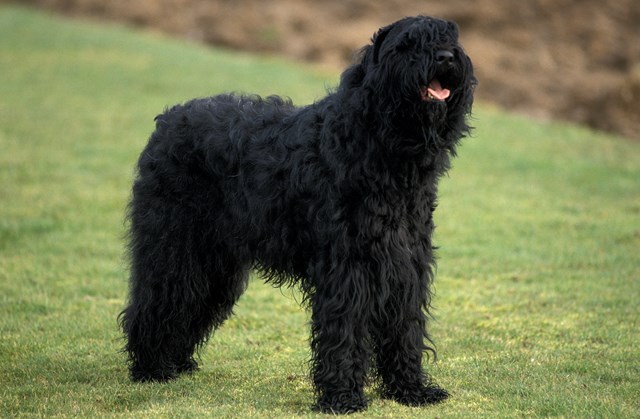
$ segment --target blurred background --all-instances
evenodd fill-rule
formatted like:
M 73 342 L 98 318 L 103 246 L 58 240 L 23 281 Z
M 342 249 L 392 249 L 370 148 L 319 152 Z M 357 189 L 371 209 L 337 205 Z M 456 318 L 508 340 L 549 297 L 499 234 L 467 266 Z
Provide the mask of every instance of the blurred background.
M 283 0 L 265 1 L 243 0 L 24 0 L 22 2 L 73 15 L 126 22 L 155 29 L 210 44 L 255 52 L 280 54 L 296 59 L 325 65 L 338 69 L 350 63 L 355 51 L 366 43 L 377 28 L 406 15 L 425 14 L 454 20 L 460 25 L 463 44 L 475 63 L 480 81 L 477 98 L 536 117 L 571 121 L 636 139 L 640 138 L 640 19 L 640 3 L 636 0 L 477 0 L 473 1 L 455 0 Z

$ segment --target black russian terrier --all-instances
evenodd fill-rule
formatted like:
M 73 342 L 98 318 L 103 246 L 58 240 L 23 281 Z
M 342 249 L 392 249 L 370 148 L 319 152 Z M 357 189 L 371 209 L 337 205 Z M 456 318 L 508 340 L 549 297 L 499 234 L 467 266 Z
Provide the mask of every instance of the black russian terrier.
M 420 16 L 405 18 L 379 30 L 363 50 L 357 63 L 346 69 L 336 90 L 312 105 L 299 107 L 280 97 L 220 95 L 175 106 L 156 118 L 156 129 L 140 157 L 129 210 L 131 266 L 129 305 L 121 315 L 132 379 L 139 381 L 164 381 L 198 368 L 193 354 L 228 317 L 246 287 L 251 269 L 261 270 L 272 285 L 298 285 L 311 309 L 311 375 L 317 399 L 315 407 L 323 412 L 344 413 L 365 409 L 368 404 L 363 392 L 367 374 L 377 378 L 381 396 L 412 406 L 441 402 L 449 394 L 435 384 L 421 366 L 425 350 L 436 354 L 426 329 L 435 261 L 431 240 L 438 179 L 447 171 L 459 140 L 467 135 L 475 81 L 471 62 L 459 44 L 457 26 L 452 22 Z

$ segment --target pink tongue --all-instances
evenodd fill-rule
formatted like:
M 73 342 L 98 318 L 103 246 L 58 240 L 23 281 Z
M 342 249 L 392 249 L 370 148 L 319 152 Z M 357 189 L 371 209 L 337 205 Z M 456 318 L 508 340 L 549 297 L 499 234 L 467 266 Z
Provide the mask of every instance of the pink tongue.
M 429 93 L 434 97 L 439 100 L 444 100 L 448 98 L 450 94 L 450 90 L 443 88 L 438 80 L 432 80 L 427 89 L 428 93 Z

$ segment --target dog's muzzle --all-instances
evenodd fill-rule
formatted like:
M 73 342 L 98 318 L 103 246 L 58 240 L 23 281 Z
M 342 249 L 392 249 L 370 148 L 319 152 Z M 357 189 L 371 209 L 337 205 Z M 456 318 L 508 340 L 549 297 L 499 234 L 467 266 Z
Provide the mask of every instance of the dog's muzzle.
M 435 61 L 437 68 L 436 74 L 427 86 L 423 86 L 421 90 L 421 97 L 422 101 L 429 101 L 442 102 L 449 98 L 451 94 L 450 86 L 447 85 L 446 79 L 448 78 L 448 74 L 454 70 L 455 65 L 454 61 L 455 57 L 454 53 L 449 50 L 443 49 L 437 51 L 435 54 Z

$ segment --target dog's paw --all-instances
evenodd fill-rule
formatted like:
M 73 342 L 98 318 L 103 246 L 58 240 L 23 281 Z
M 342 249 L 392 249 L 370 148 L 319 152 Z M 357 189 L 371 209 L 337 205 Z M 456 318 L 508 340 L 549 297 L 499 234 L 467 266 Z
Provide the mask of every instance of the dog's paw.
M 196 361 L 191 358 L 186 360 L 166 365 L 149 365 L 142 366 L 138 364 L 133 364 L 130 368 L 130 375 L 132 380 L 138 382 L 166 382 L 177 378 L 181 374 L 191 374 L 199 369 Z
M 314 407 L 314 410 L 329 414 L 347 414 L 361 411 L 367 408 L 367 401 L 363 394 L 358 392 L 347 392 L 331 395 L 321 396 Z
M 197 362 L 193 359 L 189 359 L 185 361 L 180 363 L 177 363 L 175 369 L 178 374 L 182 374 L 183 373 L 187 374 L 191 374 L 195 372 L 199 369 Z
M 131 368 L 130 373 L 131 381 L 144 383 L 151 382 L 166 382 L 175 379 L 177 376 L 175 370 L 149 370 L 137 368 Z
M 383 398 L 394 400 L 399 403 L 410 406 L 419 406 L 429 404 L 434 404 L 442 402 L 449 397 L 449 393 L 444 389 L 432 384 L 433 385 L 426 386 L 422 385 L 413 387 L 405 387 L 400 389 L 388 390 L 383 392 Z

